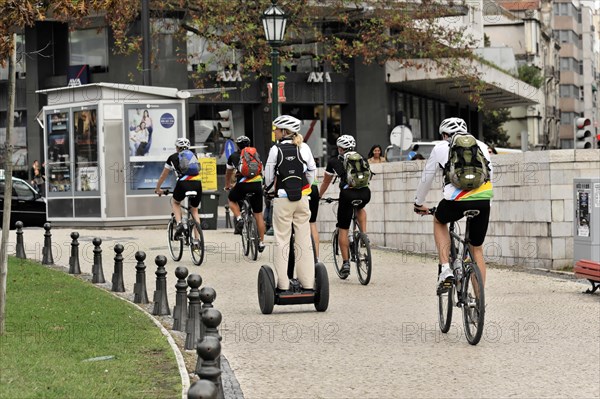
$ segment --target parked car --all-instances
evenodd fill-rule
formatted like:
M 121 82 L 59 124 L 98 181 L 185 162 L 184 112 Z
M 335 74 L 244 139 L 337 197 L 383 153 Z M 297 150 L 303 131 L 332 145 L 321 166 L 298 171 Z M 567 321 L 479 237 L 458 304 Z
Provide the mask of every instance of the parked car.
M 428 158 L 432 150 L 439 141 L 435 141 L 431 142 L 413 142 L 408 150 L 402 151 L 402 155 L 400 158 L 400 148 L 395 146 L 388 146 L 385 151 L 385 157 L 388 162 L 398 161 L 402 160 L 403 161 L 410 160 L 417 154 L 423 155 L 424 160 Z
M 43 226 L 47 222 L 46 211 L 46 199 L 39 193 L 28 183 L 24 180 L 12 177 L 12 194 L 11 209 L 10 228 L 14 228 L 17 221 L 23 222 L 24 227 Z M 0 226 L 2 225 L 4 204 L 5 186 L 5 180 L 3 176 L 0 179 Z

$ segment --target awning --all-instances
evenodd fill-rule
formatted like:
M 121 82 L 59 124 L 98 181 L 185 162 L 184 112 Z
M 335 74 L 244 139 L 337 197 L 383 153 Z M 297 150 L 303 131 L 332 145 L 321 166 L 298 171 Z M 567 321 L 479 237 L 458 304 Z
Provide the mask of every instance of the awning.
M 419 68 L 413 67 L 403 68 L 396 62 L 387 62 L 386 69 L 389 84 L 393 87 L 419 95 L 461 105 L 477 105 L 469 97 L 475 92 L 466 79 L 444 77 L 434 68 L 432 61 L 416 61 L 422 64 L 426 68 Z M 524 106 L 543 103 L 543 95 L 542 91 L 504 72 L 475 60 L 474 65 L 484 83 L 483 91 L 480 95 L 486 108 L 490 109 L 507 108 L 518 106 Z

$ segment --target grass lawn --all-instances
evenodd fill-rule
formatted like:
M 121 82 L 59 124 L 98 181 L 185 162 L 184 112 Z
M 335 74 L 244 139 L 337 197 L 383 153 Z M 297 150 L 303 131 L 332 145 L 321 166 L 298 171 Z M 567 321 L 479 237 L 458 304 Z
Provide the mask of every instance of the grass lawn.
M 9 257 L 7 286 L 6 331 L 0 338 L 0 398 L 175 398 L 181 396 L 181 382 L 174 355 L 166 339 L 148 317 L 132 305 L 91 284 L 60 271 L 51 269 L 34 262 Z M 85 361 L 104 356 L 114 356 L 108 360 Z

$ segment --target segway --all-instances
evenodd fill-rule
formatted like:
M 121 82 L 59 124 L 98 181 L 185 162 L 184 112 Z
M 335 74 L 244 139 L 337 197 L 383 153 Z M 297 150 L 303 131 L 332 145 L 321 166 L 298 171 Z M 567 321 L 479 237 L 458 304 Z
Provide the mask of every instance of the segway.
M 316 256 L 314 252 L 314 240 L 313 243 L 313 254 L 315 258 L 315 289 L 304 289 L 297 279 L 293 278 L 294 266 L 294 234 L 293 230 L 290 242 L 290 254 L 288 262 L 288 278 L 290 278 L 290 288 L 286 291 L 278 291 L 273 270 L 267 265 L 261 266 L 258 276 L 258 296 L 260 309 L 263 314 L 271 314 L 275 305 L 285 305 L 308 304 L 313 303 L 317 311 L 322 312 L 327 310 L 329 301 L 329 284 L 327 270 L 323 263 L 316 261 Z

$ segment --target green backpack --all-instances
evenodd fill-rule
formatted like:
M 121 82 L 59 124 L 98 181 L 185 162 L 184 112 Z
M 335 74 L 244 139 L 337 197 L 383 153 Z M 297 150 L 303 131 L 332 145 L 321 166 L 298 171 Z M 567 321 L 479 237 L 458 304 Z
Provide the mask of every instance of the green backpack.
M 451 184 L 460 189 L 465 190 L 472 190 L 478 188 L 489 180 L 490 169 L 488 160 L 485 157 L 474 136 L 469 134 L 455 133 L 451 139 L 450 144 L 448 160 L 444 168 L 445 184 Z
M 343 165 L 346 172 L 346 180 L 349 187 L 357 189 L 359 188 L 368 187 L 371 176 L 370 168 L 368 162 L 357 152 L 352 151 L 345 154 L 343 160 Z

